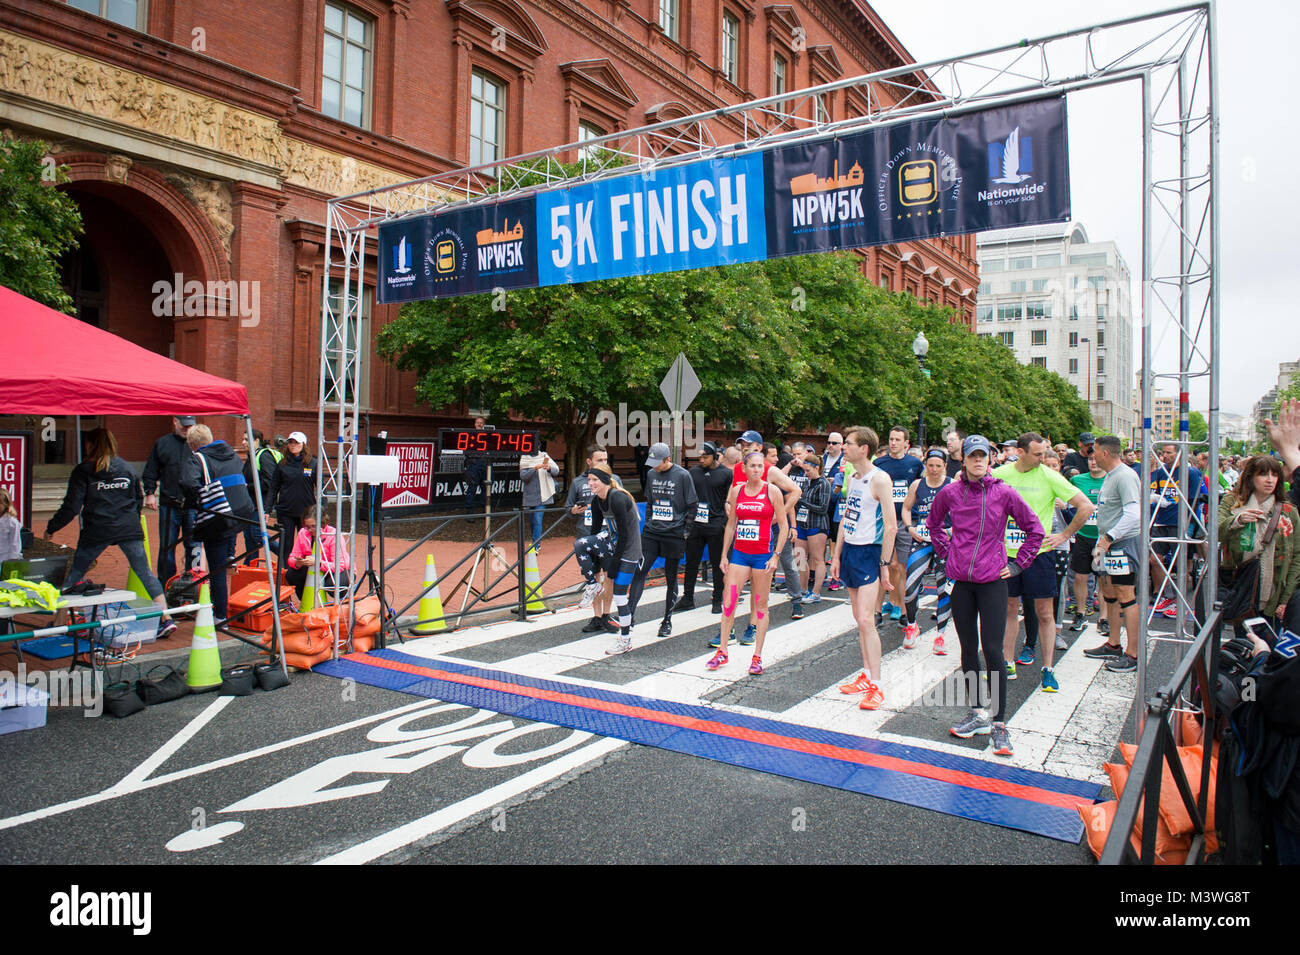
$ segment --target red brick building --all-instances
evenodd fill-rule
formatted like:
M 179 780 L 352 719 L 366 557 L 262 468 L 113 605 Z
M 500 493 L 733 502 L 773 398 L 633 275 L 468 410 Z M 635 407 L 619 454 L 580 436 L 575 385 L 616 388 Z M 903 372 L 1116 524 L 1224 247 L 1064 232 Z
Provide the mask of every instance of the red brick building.
M 77 200 L 86 222 L 85 240 L 64 271 L 83 318 L 155 350 L 247 385 L 255 422 L 268 432 L 315 431 L 326 198 L 904 64 L 912 59 L 872 9 L 860 0 L 765 4 L 750 0 L 286 0 L 269 3 L 246 0 L 0 0 L 0 124 L 17 136 L 44 139 L 72 179 L 64 188 Z M 867 250 L 862 269 L 873 281 L 951 307 L 973 328 L 976 269 L 974 236 Z M 372 358 L 363 387 L 375 430 L 427 434 L 441 423 L 463 423 L 467 408 L 450 408 L 433 420 L 414 400 L 413 377 Z M 167 421 L 114 419 L 124 458 L 141 461 Z M 839 91 L 819 105 L 832 120 L 866 110 L 855 91 Z M 397 311 L 367 304 L 366 340 Z M 711 132 L 720 141 L 739 138 L 740 130 L 719 122 Z M 218 436 L 234 437 L 234 425 L 213 421 Z

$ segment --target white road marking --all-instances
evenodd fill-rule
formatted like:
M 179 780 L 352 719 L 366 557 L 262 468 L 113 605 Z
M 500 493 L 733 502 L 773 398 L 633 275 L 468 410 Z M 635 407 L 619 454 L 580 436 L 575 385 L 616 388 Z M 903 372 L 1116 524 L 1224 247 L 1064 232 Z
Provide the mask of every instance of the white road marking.
M 219 696 L 167 742 L 117 783 L 115 788 L 126 790 L 134 789 L 138 783 L 143 782 L 160 766 L 173 755 L 236 698 L 233 696 Z
M 318 860 L 318 865 L 361 864 L 373 861 L 479 813 L 492 809 L 511 799 L 629 744 L 615 738 L 601 738 L 590 744 L 488 789 L 342 851 Z

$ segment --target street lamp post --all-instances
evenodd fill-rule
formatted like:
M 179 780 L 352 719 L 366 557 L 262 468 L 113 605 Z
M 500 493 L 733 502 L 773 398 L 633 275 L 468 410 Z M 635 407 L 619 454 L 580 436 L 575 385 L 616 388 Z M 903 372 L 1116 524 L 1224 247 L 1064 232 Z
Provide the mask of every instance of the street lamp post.
M 912 349 L 918 361 L 923 376 L 928 379 L 929 373 L 925 366 L 925 359 L 929 349 L 929 342 L 921 330 L 912 344 Z M 918 425 L 917 429 L 918 445 L 924 454 L 926 443 L 924 416 L 924 393 L 918 413 Z

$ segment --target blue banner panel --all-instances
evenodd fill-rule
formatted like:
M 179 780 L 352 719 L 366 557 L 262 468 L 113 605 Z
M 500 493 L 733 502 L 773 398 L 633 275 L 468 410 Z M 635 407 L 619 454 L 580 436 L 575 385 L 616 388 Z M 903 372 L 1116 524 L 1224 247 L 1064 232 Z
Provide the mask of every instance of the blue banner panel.
M 1065 97 L 1061 96 L 944 119 L 911 121 L 850 135 L 774 149 L 765 154 L 768 255 L 772 257 L 853 248 L 1047 222 L 1068 221 L 1070 214 Z
M 529 288 L 537 285 L 534 197 L 474 207 L 439 215 L 400 220 L 379 226 L 379 303 L 386 304 L 490 291 L 495 288 Z
M 767 257 L 763 204 L 764 196 L 763 161 L 757 154 L 731 159 L 708 160 L 646 174 L 633 174 L 536 196 L 539 285 L 547 286 L 761 260 Z

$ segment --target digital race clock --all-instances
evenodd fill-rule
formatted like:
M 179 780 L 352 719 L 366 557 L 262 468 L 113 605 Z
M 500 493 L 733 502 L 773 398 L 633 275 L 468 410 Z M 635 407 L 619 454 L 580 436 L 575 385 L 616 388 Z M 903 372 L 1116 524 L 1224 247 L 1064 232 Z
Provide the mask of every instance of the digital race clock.
M 539 433 L 535 431 L 479 430 L 472 428 L 440 429 L 439 436 L 440 447 L 443 452 L 459 451 L 469 455 L 487 455 L 492 457 L 511 458 L 538 453 L 540 448 Z

